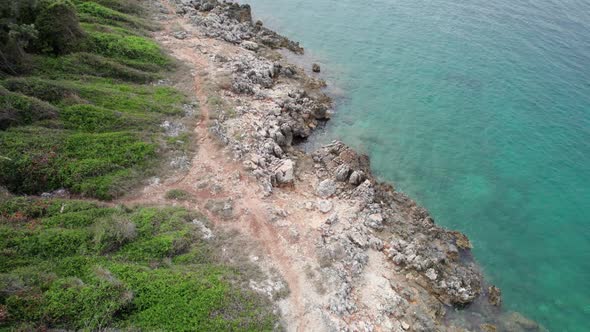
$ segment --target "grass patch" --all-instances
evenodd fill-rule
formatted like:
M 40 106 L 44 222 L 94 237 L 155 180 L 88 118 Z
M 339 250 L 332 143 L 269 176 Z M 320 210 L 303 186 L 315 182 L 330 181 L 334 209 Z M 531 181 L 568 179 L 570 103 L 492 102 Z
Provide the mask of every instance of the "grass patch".
M 74 1 L 75 7 L 68 1 L 60 1 L 58 5 L 68 10 L 68 24 L 84 31 L 74 53 L 57 50 L 55 47 L 70 44 L 58 42 L 61 37 L 57 35 L 53 55 L 42 52 L 31 56 L 33 66 L 26 76 L 5 77 L 0 82 L 0 185 L 17 194 L 34 194 L 64 188 L 75 194 L 103 199 L 112 199 L 125 192 L 140 179 L 153 173 L 159 160 L 170 151 L 186 151 L 188 146 L 165 138 L 159 125 L 165 118 L 181 116 L 184 96 L 172 88 L 145 84 L 159 77 L 163 71 L 170 69 L 170 60 L 153 40 L 145 37 L 146 31 L 155 27 L 138 14 L 143 12 L 138 2 L 123 0 Z M 43 13 L 45 22 L 49 25 L 50 17 Z M 76 24 L 77 16 L 85 23 Z
M 0 324 L 2 330 L 44 330 L 48 329 L 93 330 L 108 329 L 186 331 L 267 331 L 277 329 L 277 319 L 268 300 L 240 285 L 244 285 L 250 276 L 241 274 L 246 269 L 229 266 L 217 257 L 216 243 L 203 240 L 200 228 L 191 222 L 197 215 L 182 209 L 133 208 L 129 209 L 123 207 L 111 208 L 80 201 L 31 199 L 19 197 L 0 203 L 0 303 L 7 314 Z
M 163 67 L 170 64 L 169 60 L 162 52 L 156 43 L 144 37 L 129 35 L 122 35 L 114 33 L 108 33 L 93 31 L 88 32 L 89 44 L 89 48 L 94 52 L 101 55 L 121 60 L 133 67 L 135 64 L 152 63 Z
M 38 122 L 45 118 L 36 113 L 36 117 L 20 117 L 16 123 L 35 125 L 27 127 L 14 127 L 0 132 L 0 150 L 2 154 L 0 161 L 0 183 L 13 192 L 31 194 L 63 188 L 67 188 L 75 193 L 102 199 L 111 199 L 124 192 L 132 183 L 155 166 L 158 153 L 162 146 L 176 149 L 188 147 L 167 140 L 155 141 L 161 131 L 159 125 L 166 116 L 178 116 L 183 112 L 178 103 L 185 97 L 172 88 L 129 84 L 103 79 L 89 79 L 81 81 L 51 80 L 35 77 L 6 79 L 2 84 L 15 92 L 4 91 L 9 95 L 35 101 L 32 105 L 41 105 L 57 113 L 51 117 L 53 122 Z M 53 105 L 42 102 L 38 99 L 44 99 Z
M 61 130 L 30 127 L 23 127 L 0 132 L 0 149 L 4 155 L 0 162 L 0 182 L 14 193 L 35 193 L 63 188 L 67 188 L 83 195 L 106 199 L 112 199 L 120 194 L 119 190 L 123 190 L 127 187 L 125 183 L 131 180 L 133 172 L 142 173 L 150 164 L 150 160 L 156 156 L 156 144 L 143 141 L 138 134 L 130 132 L 84 133 L 66 133 Z
M 22 94 L 8 91 L 0 86 L 0 130 L 4 130 L 10 127 L 25 125 L 27 125 L 40 120 L 53 119 L 57 117 L 57 109 L 54 107 L 36 98 L 27 96 Z
M 152 64 L 146 64 L 142 66 L 135 66 L 142 69 L 135 68 L 123 63 L 98 54 L 94 54 L 86 52 L 82 52 L 60 57 L 49 57 L 39 56 L 35 57 L 35 66 L 33 72 L 34 74 L 53 79 L 80 79 L 81 76 L 91 76 L 109 78 L 138 83 L 148 83 L 162 76 L 158 72 L 162 70 L 159 66 Z
M 140 0 L 92 0 L 93 3 L 96 3 L 117 11 L 124 13 L 140 16 L 144 13 L 144 6 Z M 76 4 L 80 4 L 86 2 L 86 0 L 76 0 L 74 1 Z
M 134 29 L 153 30 L 157 29 L 157 25 L 150 23 L 146 20 L 139 17 L 122 12 L 108 7 L 109 5 L 119 9 L 124 6 L 119 6 L 123 2 L 111 1 L 102 1 L 106 6 L 96 2 L 80 2 L 76 5 L 81 22 L 97 23 L 114 26 Z M 126 8 L 132 10 L 131 5 Z

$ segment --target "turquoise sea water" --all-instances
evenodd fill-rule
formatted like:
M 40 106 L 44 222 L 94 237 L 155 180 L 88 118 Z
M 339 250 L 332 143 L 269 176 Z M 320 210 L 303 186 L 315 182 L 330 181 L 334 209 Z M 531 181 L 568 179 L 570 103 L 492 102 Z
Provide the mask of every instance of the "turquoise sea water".
M 489 280 L 503 288 L 506 308 L 519 311 L 540 322 L 552 331 L 590 331 L 590 1 L 574 0 L 442 0 L 436 1 L 414 0 L 250 0 L 256 17 L 280 32 L 303 43 L 312 58 L 322 64 L 323 74 L 332 85 L 340 88 L 337 113 L 321 140 L 339 138 L 369 154 L 375 171 L 382 178 L 391 181 L 430 210 L 440 225 L 465 232 L 475 245 L 475 253 Z

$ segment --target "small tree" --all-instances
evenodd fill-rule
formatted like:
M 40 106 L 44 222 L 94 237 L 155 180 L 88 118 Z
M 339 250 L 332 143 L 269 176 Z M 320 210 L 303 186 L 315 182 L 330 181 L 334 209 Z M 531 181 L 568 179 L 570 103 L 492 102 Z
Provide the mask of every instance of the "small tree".
M 40 8 L 39 13 L 36 18 L 35 24 L 39 32 L 38 46 L 42 52 L 47 52 L 59 55 L 77 51 L 85 35 L 79 23 L 75 6 L 68 0 L 45 0 L 40 3 Z
M 0 0 L 0 71 L 10 74 L 15 74 L 23 70 L 27 59 L 24 49 L 38 37 L 38 33 L 33 24 L 35 13 L 36 0 L 21 0 L 17 1 L 7 0 Z

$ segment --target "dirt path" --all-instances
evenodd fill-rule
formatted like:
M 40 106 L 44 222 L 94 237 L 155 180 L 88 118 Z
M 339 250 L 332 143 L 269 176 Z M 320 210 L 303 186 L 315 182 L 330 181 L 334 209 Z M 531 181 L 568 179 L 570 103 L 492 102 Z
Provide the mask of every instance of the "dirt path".
M 190 168 L 185 174 L 165 180 L 161 183 L 154 183 L 118 202 L 129 205 L 145 204 L 168 205 L 172 202 L 165 199 L 165 194 L 172 189 L 180 189 L 190 193 L 196 200 L 190 203 L 178 203 L 203 212 L 218 227 L 236 229 L 256 240 L 272 263 L 279 271 L 288 285 L 290 293 L 283 308 L 283 317 L 288 330 L 297 331 L 320 331 L 324 329 L 322 325 L 313 319 L 306 318 L 306 308 L 304 299 L 313 296 L 301 289 L 306 284 L 304 274 L 296 260 L 302 259 L 300 250 L 290 251 L 289 239 L 285 235 L 286 231 L 273 225 L 269 219 L 268 206 L 280 206 L 285 204 L 278 197 L 264 198 L 257 181 L 244 174 L 241 165 L 225 155 L 222 148 L 209 131 L 210 113 L 207 101 L 209 97 L 204 90 L 206 77 L 205 73 L 215 71 L 209 58 L 195 49 L 195 45 L 204 45 L 208 48 L 214 48 L 218 42 L 211 39 L 197 37 L 194 33 L 188 39 L 178 40 L 170 36 L 174 28 L 180 26 L 189 31 L 193 27 L 183 18 L 172 15 L 162 23 L 164 30 L 157 33 L 156 38 L 172 55 L 190 66 L 193 70 L 194 81 L 192 89 L 200 105 L 200 119 L 193 131 L 198 150 L 192 161 Z M 231 199 L 234 206 L 234 222 L 228 222 L 216 214 L 207 210 L 206 203 L 210 200 L 224 200 Z M 162 0 L 162 4 L 173 14 L 174 10 L 166 0 Z M 211 183 L 220 188 L 211 190 Z

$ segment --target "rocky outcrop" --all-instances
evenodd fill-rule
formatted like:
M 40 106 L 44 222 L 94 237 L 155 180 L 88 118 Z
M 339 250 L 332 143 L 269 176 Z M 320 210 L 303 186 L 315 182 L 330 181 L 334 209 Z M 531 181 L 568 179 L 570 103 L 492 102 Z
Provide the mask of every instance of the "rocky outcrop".
M 363 221 L 357 228 L 357 232 L 371 234 L 375 231 L 382 232 L 380 238 L 383 242 L 383 252 L 398 267 L 413 272 L 421 284 L 437 294 L 440 300 L 447 304 L 463 306 L 472 302 L 482 292 L 482 276 L 476 264 L 472 260 L 459 257 L 468 257 L 469 253 L 460 253 L 456 243 L 456 233 L 447 231 L 435 225 L 434 221 L 427 211 L 403 194 L 395 191 L 392 186 L 378 183 L 371 175 L 367 156 L 360 155 L 340 142 L 335 142 L 315 152 L 313 156 L 318 176 L 326 179 L 320 182 L 320 186 L 327 182 L 340 184 L 334 191 L 341 197 L 356 200 L 362 208 L 359 212 L 359 219 Z
M 250 6 L 212 0 L 176 0 L 178 7 L 178 13 L 186 15 L 190 17 L 194 24 L 202 28 L 203 33 L 208 37 L 219 39 L 235 44 L 239 44 L 243 41 L 253 41 L 274 49 L 285 48 L 301 55 L 304 50 L 299 44 L 288 39 L 271 30 L 264 27 L 260 21 L 253 23 Z

